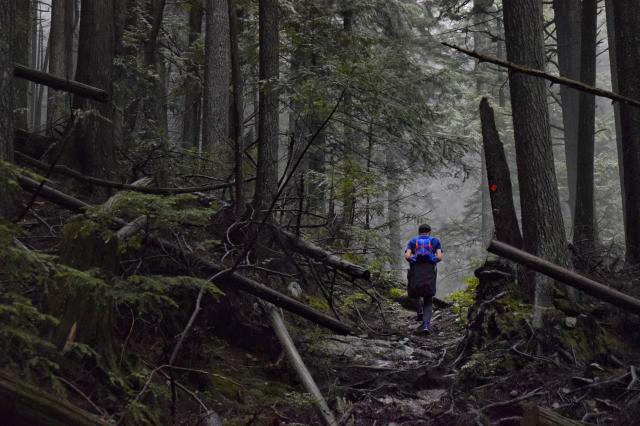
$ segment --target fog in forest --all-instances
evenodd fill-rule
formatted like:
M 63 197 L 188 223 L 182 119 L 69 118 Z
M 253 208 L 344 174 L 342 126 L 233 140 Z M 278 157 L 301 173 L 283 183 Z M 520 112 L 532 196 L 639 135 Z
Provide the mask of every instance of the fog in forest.
M 640 2 L 625 0 L 1 0 L 0 11 L 0 396 L 9 424 L 115 424 L 121 425 L 322 424 L 334 425 L 413 424 L 636 424 L 639 409 L 640 309 Z

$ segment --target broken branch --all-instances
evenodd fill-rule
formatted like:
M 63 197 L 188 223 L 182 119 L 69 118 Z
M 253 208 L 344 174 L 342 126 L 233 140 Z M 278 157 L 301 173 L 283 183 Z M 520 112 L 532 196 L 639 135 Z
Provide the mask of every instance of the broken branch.
M 444 42 L 442 42 L 443 45 L 475 58 L 481 61 L 490 63 L 507 68 L 513 71 L 545 79 L 553 83 L 564 85 L 575 89 L 581 91 L 593 94 L 597 96 L 608 98 L 614 101 L 640 108 L 640 101 L 609 91 L 590 86 L 578 81 L 570 79 L 565 77 L 549 74 L 541 70 L 530 68 L 511 62 L 487 55 L 481 54 L 477 52 Z

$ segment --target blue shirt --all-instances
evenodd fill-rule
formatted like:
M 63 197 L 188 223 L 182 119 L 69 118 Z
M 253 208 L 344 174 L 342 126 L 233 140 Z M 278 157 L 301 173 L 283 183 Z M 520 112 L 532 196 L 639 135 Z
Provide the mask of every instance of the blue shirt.
M 424 259 L 431 263 L 436 264 L 438 261 L 436 255 L 437 250 L 442 250 L 442 246 L 440 240 L 429 235 L 420 235 L 410 239 L 404 251 L 411 250 L 412 254 L 409 262 L 413 263 L 419 260 Z

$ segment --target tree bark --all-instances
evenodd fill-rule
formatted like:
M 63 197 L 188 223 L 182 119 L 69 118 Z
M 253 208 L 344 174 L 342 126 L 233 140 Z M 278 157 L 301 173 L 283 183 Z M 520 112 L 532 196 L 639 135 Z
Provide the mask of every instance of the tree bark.
M 194 77 L 190 77 L 187 83 L 187 94 L 185 95 L 184 106 L 183 131 L 183 140 L 187 148 L 198 148 L 200 139 L 200 134 L 202 99 L 202 89 L 201 80 Z M 189 19 L 188 26 L 189 30 L 188 37 L 188 45 L 190 49 L 200 37 L 202 30 L 203 9 L 202 0 L 198 0 L 193 2 L 189 15 Z M 188 75 L 197 75 L 199 72 L 199 67 L 191 61 L 187 66 L 187 71 Z
M 595 232 L 594 201 L 594 155 L 595 133 L 595 95 L 581 91 L 579 98 L 579 118 L 577 164 L 577 174 L 573 231 L 573 242 L 579 253 L 583 255 L 588 255 L 587 251 L 592 251 L 596 238 Z M 584 83 L 595 87 L 596 81 L 596 58 L 597 0 L 583 0 L 582 9 L 581 63 L 580 80 Z
M 106 0 L 98 2 L 91 0 L 83 0 L 82 5 L 76 78 L 79 82 L 99 87 L 108 93 L 112 93 L 113 62 L 115 50 L 114 23 L 114 0 Z M 72 107 L 85 111 L 94 110 L 93 114 L 88 114 L 81 119 L 76 130 L 76 135 L 67 153 L 67 159 L 71 166 L 88 175 L 106 178 L 112 177 L 115 164 L 115 150 L 112 120 L 113 114 L 112 102 L 100 103 L 90 101 L 81 96 L 75 95 Z
M 51 26 L 49 40 L 49 46 L 51 57 L 49 63 L 49 72 L 53 75 L 69 80 L 73 79 L 72 59 L 73 47 L 74 0 L 52 0 L 51 13 Z M 70 108 L 69 95 L 64 93 L 55 92 L 50 90 L 48 93 L 47 112 L 47 128 L 49 129 L 61 118 L 65 115 L 65 110 L 68 112 Z
M 523 237 L 523 247 L 527 251 L 563 266 L 569 266 L 564 229 L 554 165 L 545 83 L 540 79 L 519 73 L 511 72 L 509 77 L 521 205 Z M 507 0 L 503 4 L 507 55 L 510 62 L 541 70 L 545 67 L 542 0 Z M 531 284 L 535 284 L 535 305 L 542 307 L 552 306 L 552 281 L 544 277 L 531 277 Z M 534 317 L 534 326 L 542 327 L 541 310 L 537 308 Z
M 480 104 L 480 116 L 481 120 L 484 151 L 487 172 L 488 190 L 490 194 L 496 238 L 499 240 L 518 248 L 522 248 L 522 237 L 513 201 L 512 186 L 509 168 L 504 151 L 503 145 L 496 127 L 493 110 L 489 104 L 487 98 L 483 98 Z
M 279 51 L 278 0 L 259 0 L 259 35 L 260 39 L 259 58 L 259 78 L 260 82 L 259 99 L 257 180 L 254 198 L 254 205 L 257 210 L 264 210 L 271 205 L 278 191 L 278 162 L 279 118 L 278 110 L 279 104 L 278 82 L 279 76 Z
M 206 19 L 205 52 L 204 108 L 203 113 L 203 139 L 202 146 L 203 152 L 210 154 L 216 148 L 227 153 L 229 130 L 229 95 L 231 66 L 230 61 L 230 47 L 229 10 L 227 0 L 207 0 Z
M 621 104 L 620 111 L 622 148 L 624 179 L 623 195 L 625 199 L 626 220 L 625 229 L 626 251 L 626 261 L 631 265 L 640 265 L 640 172 L 640 113 L 640 109 Z M 627 96 L 640 99 L 640 52 L 640 30 L 637 25 L 640 20 L 640 3 L 634 0 L 618 0 L 613 3 L 613 11 L 615 30 L 615 41 L 618 83 L 620 92 Z
M 558 50 L 558 63 L 560 75 L 575 80 L 580 80 L 581 60 L 581 0 L 553 0 L 553 4 Z M 579 112 L 579 103 L 580 93 L 576 90 L 566 86 L 560 86 L 560 92 L 564 133 L 564 142 L 567 174 L 568 198 L 572 222 L 574 219 L 577 181 Z

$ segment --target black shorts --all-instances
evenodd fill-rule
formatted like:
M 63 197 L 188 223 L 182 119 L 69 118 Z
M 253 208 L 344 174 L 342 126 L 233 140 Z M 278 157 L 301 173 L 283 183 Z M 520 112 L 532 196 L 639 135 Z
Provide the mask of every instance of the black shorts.
M 407 292 L 408 290 L 408 296 L 413 298 L 418 297 L 423 297 L 434 296 L 436 292 L 436 284 L 437 272 L 436 265 L 429 262 L 416 262 L 411 264 L 407 275 L 408 283 Z

